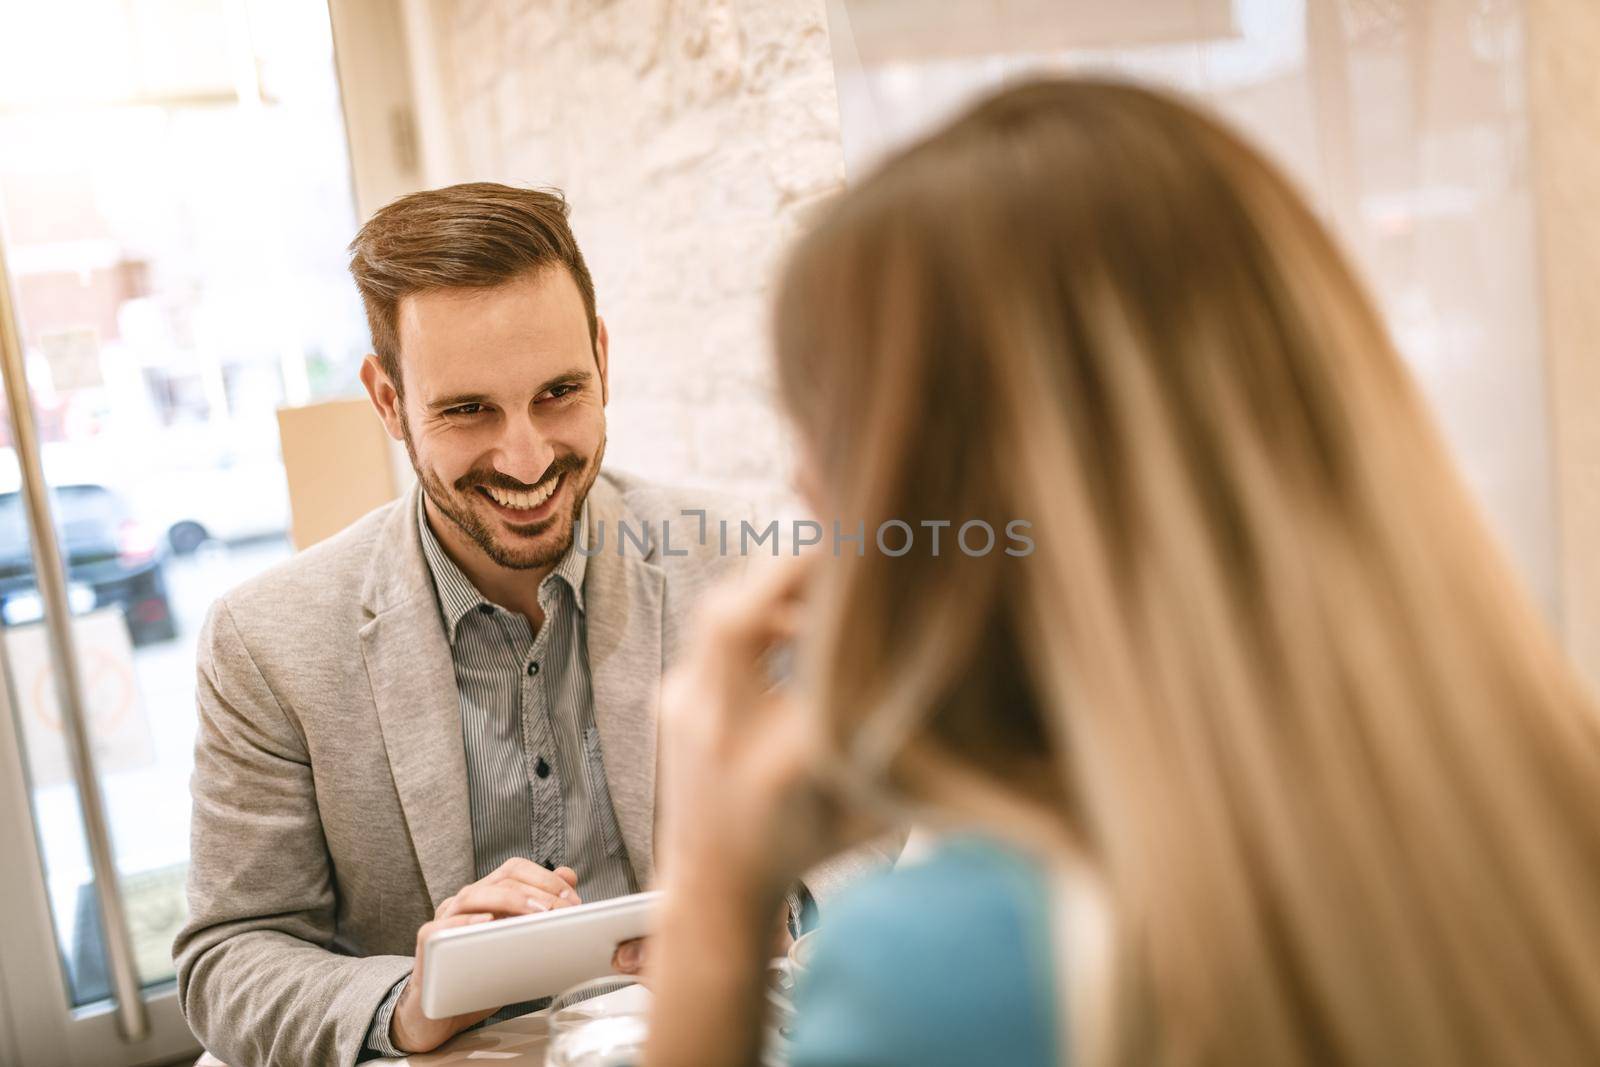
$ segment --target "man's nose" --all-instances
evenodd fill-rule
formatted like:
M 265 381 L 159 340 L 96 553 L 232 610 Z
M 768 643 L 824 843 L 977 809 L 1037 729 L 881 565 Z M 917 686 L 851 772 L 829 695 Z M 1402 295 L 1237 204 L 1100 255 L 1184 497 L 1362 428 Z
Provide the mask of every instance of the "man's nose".
M 530 419 L 511 419 L 499 444 L 496 467 L 501 473 L 529 485 L 537 483 L 553 461 L 555 450 Z

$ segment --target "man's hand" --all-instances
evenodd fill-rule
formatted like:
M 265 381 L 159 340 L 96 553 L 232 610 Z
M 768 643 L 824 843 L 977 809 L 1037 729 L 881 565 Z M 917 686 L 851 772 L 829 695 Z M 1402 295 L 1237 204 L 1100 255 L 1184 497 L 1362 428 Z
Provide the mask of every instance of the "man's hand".
M 642 984 L 647 984 L 648 949 L 651 939 L 645 937 L 622 942 L 616 946 L 611 963 L 614 971 L 620 974 L 638 978 Z M 771 954 L 776 958 L 786 955 L 794 941 L 788 925 L 788 910 L 786 905 L 780 918 Z
M 421 1000 L 425 945 L 435 932 L 496 919 L 541 912 L 581 903 L 576 890 L 577 874 L 567 866 L 551 871 L 527 859 L 514 858 L 481 880 L 468 885 L 437 907 L 434 920 L 423 925 L 418 931 L 412 972 L 390 1022 L 390 1041 L 403 1053 L 430 1051 L 457 1033 L 492 1015 L 497 1007 L 441 1020 L 430 1019 L 422 1013 Z

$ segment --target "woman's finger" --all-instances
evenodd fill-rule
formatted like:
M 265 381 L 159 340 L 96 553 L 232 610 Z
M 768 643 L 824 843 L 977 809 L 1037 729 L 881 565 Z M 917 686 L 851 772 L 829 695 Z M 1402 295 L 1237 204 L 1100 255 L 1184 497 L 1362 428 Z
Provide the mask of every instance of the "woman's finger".
M 801 605 L 807 579 L 814 569 L 813 557 L 808 554 L 796 557 L 784 557 L 755 564 L 741 582 L 714 590 L 707 598 L 707 628 L 726 649 L 758 655 L 774 642 L 793 636 L 797 608 Z

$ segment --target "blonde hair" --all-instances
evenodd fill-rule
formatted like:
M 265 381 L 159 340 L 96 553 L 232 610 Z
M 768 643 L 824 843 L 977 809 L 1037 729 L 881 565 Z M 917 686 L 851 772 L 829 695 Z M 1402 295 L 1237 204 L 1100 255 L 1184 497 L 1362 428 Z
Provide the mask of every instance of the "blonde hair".
M 780 383 L 832 512 L 866 521 L 1031 521 L 1032 555 L 844 553 L 819 579 L 822 643 L 809 650 L 833 740 L 899 795 L 1015 830 L 1021 819 L 1074 854 L 1098 882 L 1116 926 L 1117 993 L 1094 1019 L 1075 1019 L 1073 1044 L 1122 1062 L 1185 1064 L 1574 1064 L 1600 1061 L 1600 758 L 1593 707 L 1483 528 L 1374 309 L 1321 225 L 1278 172 L 1232 133 L 1176 100 L 1137 87 L 1084 81 L 1043 81 L 1006 90 L 894 158 L 840 199 L 791 255 L 775 311 Z

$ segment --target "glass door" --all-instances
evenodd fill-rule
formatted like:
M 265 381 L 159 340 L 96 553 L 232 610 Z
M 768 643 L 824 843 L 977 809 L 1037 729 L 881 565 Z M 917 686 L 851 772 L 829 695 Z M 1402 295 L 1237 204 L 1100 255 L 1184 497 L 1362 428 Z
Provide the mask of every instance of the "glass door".
M 170 947 L 185 914 L 196 635 L 209 604 L 222 592 L 290 555 L 287 489 L 278 440 L 277 409 L 360 389 L 355 373 L 367 345 L 364 317 L 345 271 L 345 246 L 356 226 L 327 9 L 319 0 L 71 0 L 52 4 L 0 0 L 0 244 L 11 307 L 12 409 L 0 427 L 0 848 L 0 994 L 0 1064 L 149 1064 L 198 1052 L 177 1010 Z M 90 743 L 90 787 L 73 747 L 74 702 Z M 117 993 L 136 986 L 142 1013 Z

